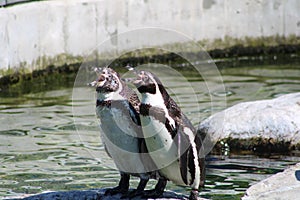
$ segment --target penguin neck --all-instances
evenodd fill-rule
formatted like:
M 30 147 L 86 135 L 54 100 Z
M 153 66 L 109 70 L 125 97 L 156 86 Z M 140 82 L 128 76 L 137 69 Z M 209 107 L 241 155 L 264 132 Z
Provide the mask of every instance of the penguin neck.
M 164 106 L 164 102 L 162 96 L 159 94 L 153 94 L 147 93 L 143 93 L 142 96 L 142 103 L 144 104 L 148 104 L 152 106 L 160 107 Z
M 160 93 L 162 92 L 159 90 L 155 90 L 158 91 L 154 94 L 150 93 L 142 93 L 142 103 L 144 104 L 148 104 L 152 106 L 163 108 L 167 107 L 166 106 L 166 100 L 167 100 L 169 96 L 167 95 L 166 97 L 164 93 Z
M 105 92 L 97 93 L 97 100 L 102 101 L 110 101 L 121 100 L 125 100 L 125 96 L 124 98 L 120 93 L 121 93 L 121 88 L 116 91 L 114 92 Z

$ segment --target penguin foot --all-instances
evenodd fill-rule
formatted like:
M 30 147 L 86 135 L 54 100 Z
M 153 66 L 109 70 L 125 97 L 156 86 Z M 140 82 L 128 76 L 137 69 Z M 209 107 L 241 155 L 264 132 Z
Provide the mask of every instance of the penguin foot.
M 111 195 L 109 196 L 115 195 L 120 193 L 123 194 L 127 193 L 128 190 L 119 186 L 116 187 L 108 189 L 105 191 L 105 195 Z
M 197 200 L 198 198 L 198 190 L 195 190 L 193 189 L 190 194 L 189 199 L 190 200 Z
M 160 177 L 157 184 L 156 183 L 155 189 L 151 190 L 144 191 L 142 197 L 143 198 L 157 198 L 162 196 L 167 183 L 167 179 L 163 178 L 165 177 Z
M 125 173 L 121 173 L 123 172 L 119 173 L 121 174 L 121 178 L 119 182 L 119 185 L 116 187 L 108 189 L 105 191 L 105 195 L 109 195 L 111 196 L 119 193 L 124 194 L 128 192 L 129 187 L 129 183 L 130 175 Z

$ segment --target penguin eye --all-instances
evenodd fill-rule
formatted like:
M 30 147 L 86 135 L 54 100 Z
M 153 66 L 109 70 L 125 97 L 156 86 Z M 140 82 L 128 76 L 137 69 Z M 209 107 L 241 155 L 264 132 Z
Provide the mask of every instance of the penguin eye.
M 114 88 L 118 83 L 117 80 L 113 79 L 111 83 L 111 84 Z
M 149 79 L 149 78 L 146 74 L 144 77 L 144 81 L 148 81 Z

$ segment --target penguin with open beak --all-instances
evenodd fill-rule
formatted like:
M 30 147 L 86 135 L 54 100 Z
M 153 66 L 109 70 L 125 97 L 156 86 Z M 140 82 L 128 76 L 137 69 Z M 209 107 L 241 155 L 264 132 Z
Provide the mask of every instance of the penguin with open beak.
M 190 186 L 192 189 L 189 199 L 194 200 L 198 198 L 198 190 L 200 186 L 204 186 L 205 174 L 205 162 L 204 158 L 200 158 L 200 151 L 202 147 L 202 143 L 201 138 L 197 135 L 194 127 L 175 102 L 170 96 L 161 82 L 154 74 L 147 71 L 140 71 L 137 75 L 137 79 L 133 82 L 142 96 L 140 108 L 140 119 L 147 148 L 152 159 L 158 168 L 159 171 L 162 176 L 178 185 Z
M 147 153 L 147 149 L 143 137 L 142 130 L 140 124 L 139 110 L 140 102 L 136 93 L 130 88 L 127 85 L 113 69 L 107 67 L 101 70 L 97 69 L 98 79 L 89 85 L 96 88 L 97 99 L 96 102 L 96 113 L 98 118 L 100 119 L 101 137 L 103 143 L 106 151 L 113 160 L 116 166 L 120 172 L 121 178 L 117 187 L 107 190 L 105 194 L 111 194 L 122 193 L 124 197 L 131 197 L 143 194 L 144 189 L 150 177 L 151 178 L 157 178 L 158 173 L 152 170 L 156 168 L 153 161 Z M 140 177 L 139 185 L 135 191 L 128 194 L 130 174 L 131 175 Z M 164 180 L 159 179 L 159 181 L 156 187 L 159 187 L 166 184 Z

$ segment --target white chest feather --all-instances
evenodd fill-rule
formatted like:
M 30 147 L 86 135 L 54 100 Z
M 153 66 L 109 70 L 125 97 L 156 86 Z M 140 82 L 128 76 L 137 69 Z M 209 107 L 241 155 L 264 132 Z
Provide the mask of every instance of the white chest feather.
M 161 94 L 159 93 L 153 94 L 149 94 L 149 93 L 147 94 L 142 94 L 142 103 L 144 104 L 148 104 L 152 106 L 153 107 L 157 107 L 163 109 L 164 113 L 165 113 L 165 117 L 169 120 L 170 125 L 174 127 L 175 129 L 175 123 L 174 119 L 171 118 L 165 105 L 164 100 Z M 151 112 L 151 111 L 152 110 L 148 111 Z
M 150 104 L 151 106 L 155 106 L 160 107 L 164 106 L 164 101 L 161 94 L 160 93 L 152 94 L 146 93 L 148 94 L 142 94 L 142 102 L 145 104 Z
M 108 92 L 104 93 L 97 93 L 97 99 L 100 100 L 106 101 L 111 100 L 125 100 L 125 98 L 118 93 L 120 92 Z
M 117 123 L 117 124 L 122 131 L 126 134 L 130 136 L 135 137 L 137 136 L 137 133 L 135 131 L 137 130 L 137 126 L 132 120 L 129 114 L 129 109 L 125 111 L 128 111 L 128 112 L 125 112 L 119 109 L 115 108 L 111 108 L 111 113 L 113 117 L 113 118 Z M 126 105 L 127 107 L 127 104 Z
M 135 124 L 129 119 L 129 115 L 124 112 L 120 109 L 116 108 L 109 108 L 105 107 L 100 109 L 97 108 L 97 113 L 100 119 L 101 124 L 100 125 L 102 131 L 101 135 L 102 141 L 106 148 L 109 154 L 114 161 L 117 167 L 121 171 L 131 173 L 144 173 L 145 171 L 144 165 L 141 160 L 139 154 L 139 145 L 138 138 L 133 136 L 135 136 L 138 134 L 134 131 L 139 129 L 132 128 Z

